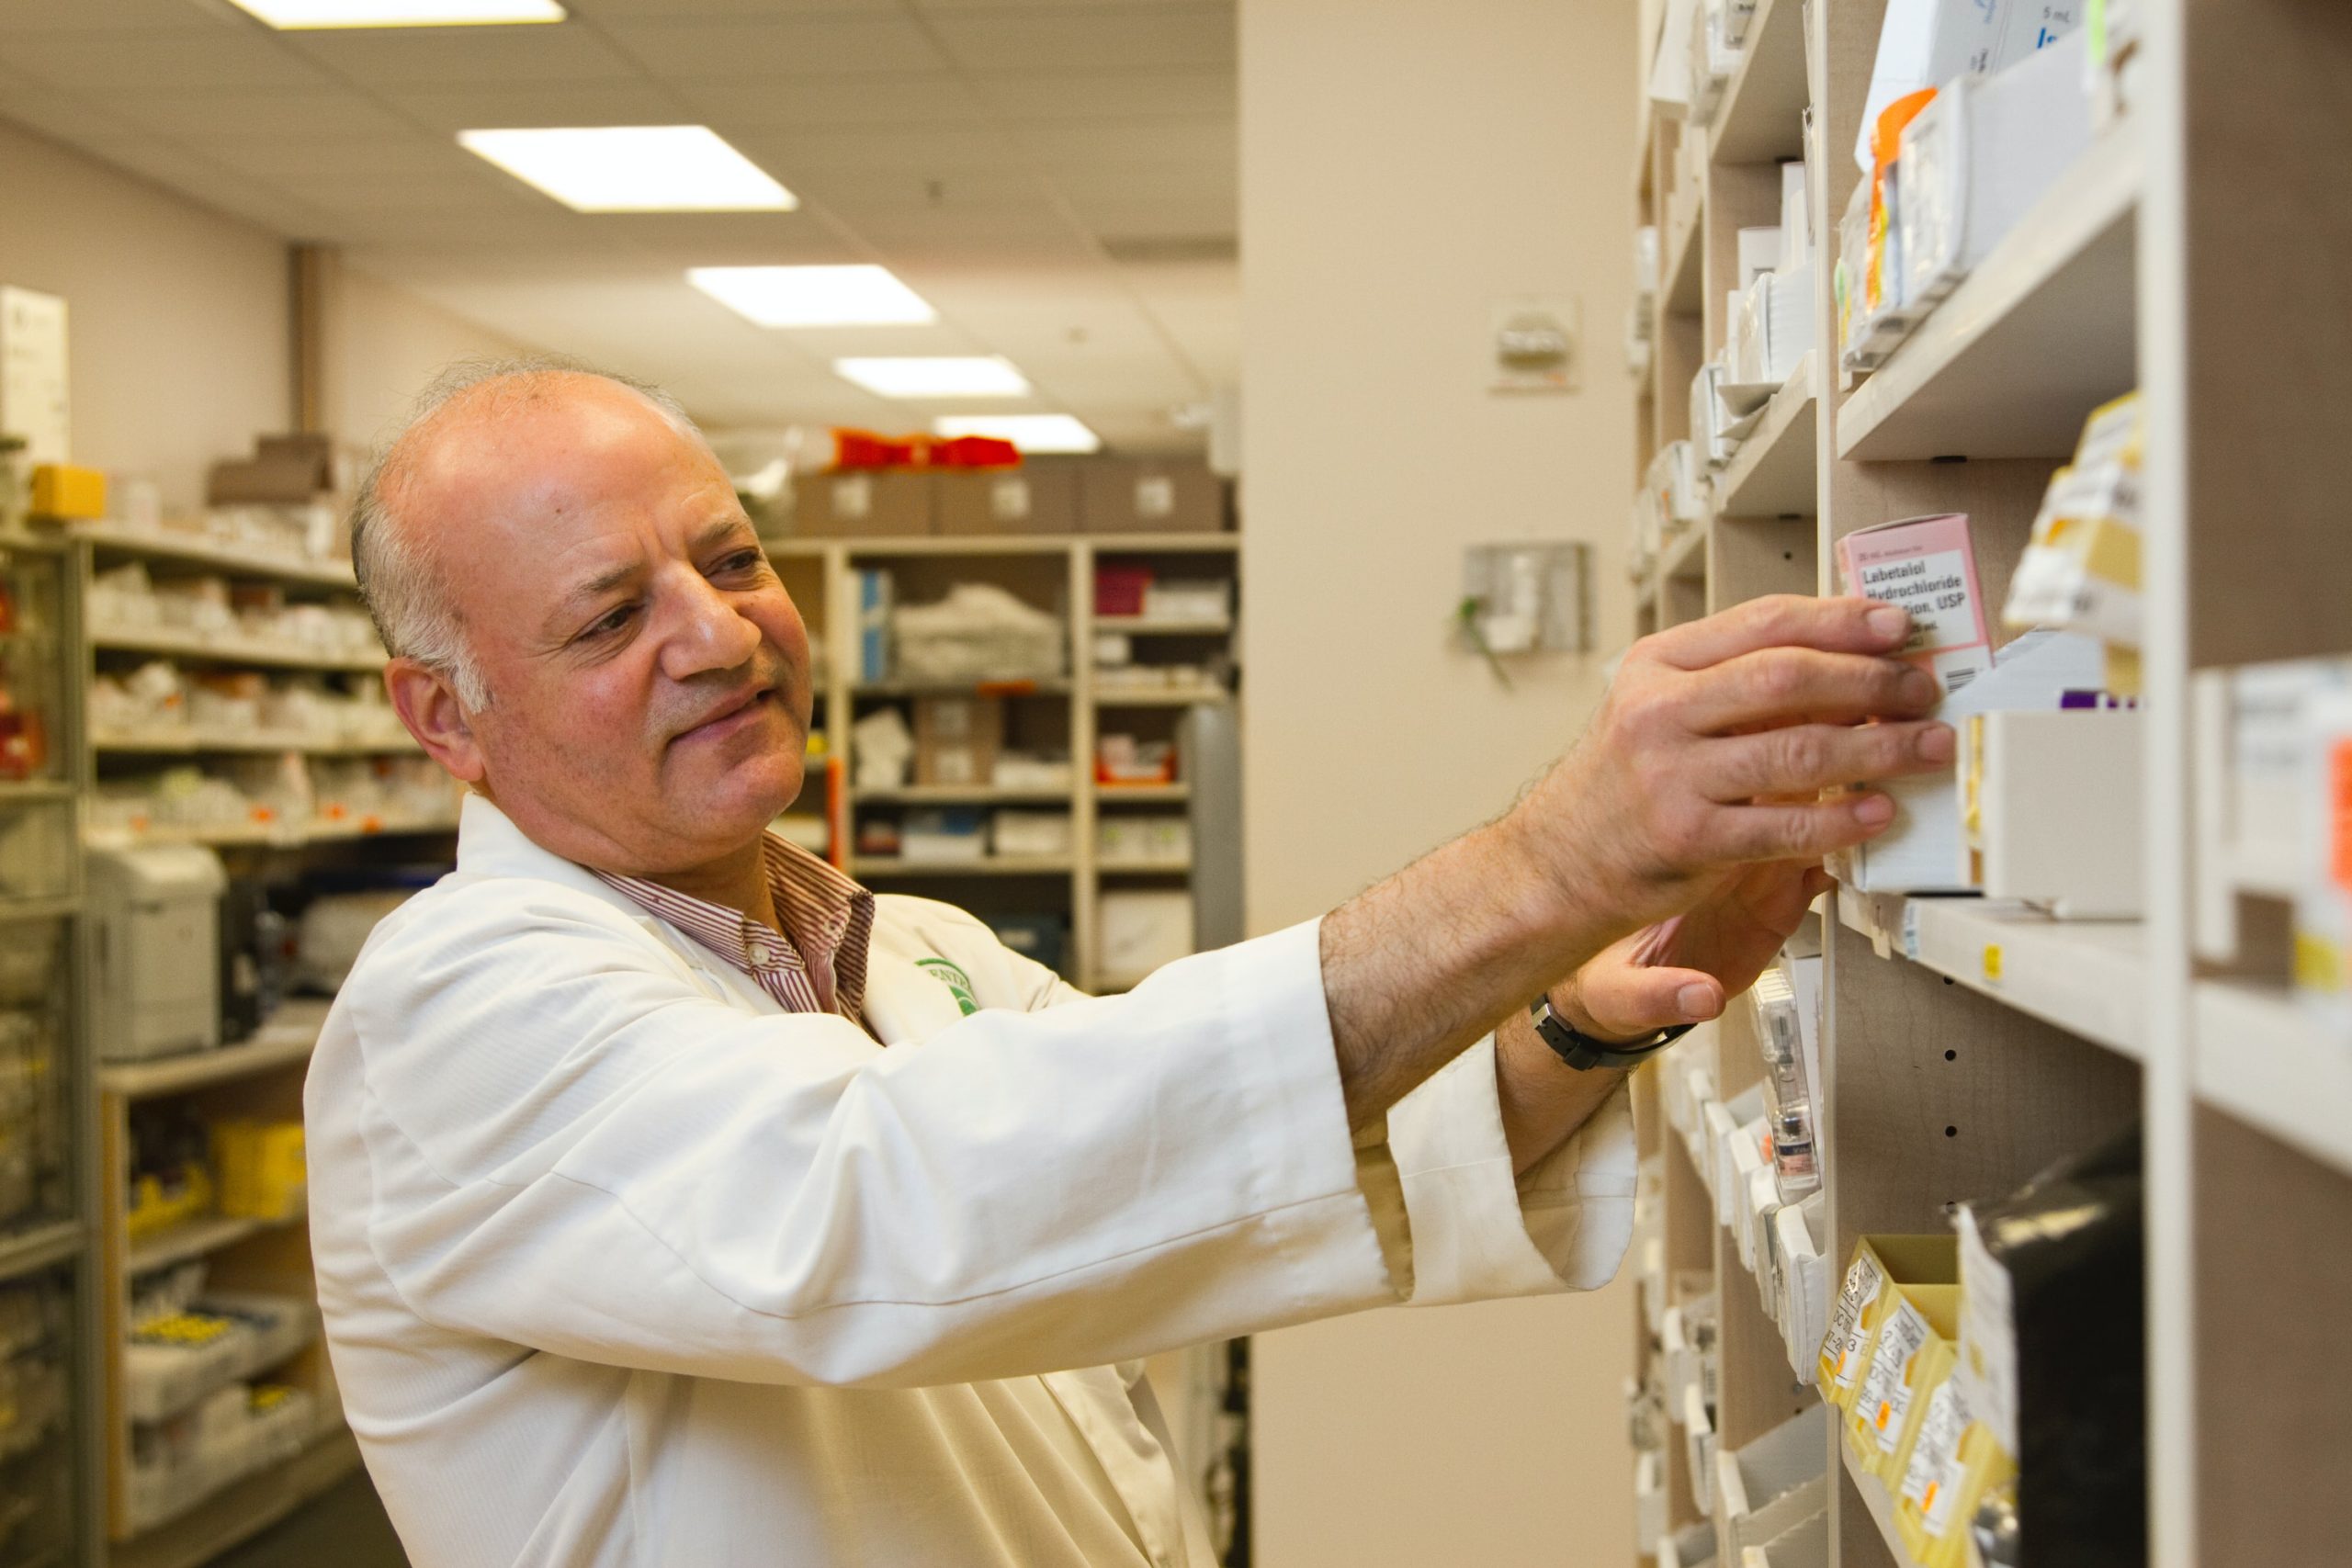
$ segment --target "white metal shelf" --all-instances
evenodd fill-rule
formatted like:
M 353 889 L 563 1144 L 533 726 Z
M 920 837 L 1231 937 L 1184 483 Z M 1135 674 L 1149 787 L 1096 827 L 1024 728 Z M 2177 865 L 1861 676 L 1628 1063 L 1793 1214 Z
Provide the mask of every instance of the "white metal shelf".
M 1191 795 L 1190 785 L 1182 783 L 1162 784 L 1106 784 L 1099 782 L 1094 785 L 1097 804 L 1132 804 L 1179 803 L 1188 801 Z
M 852 874 L 857 877 L 893 876 L 947 877 L 978 876 L 1068 875 L 1076 865 L 1072 857 L 989 857 L 967 861 L 910 861 L 899 858 L 868 856 L 853 859 Z
M 763 540 L 763 547 L 771 556 L 815 558 L 837 547 L 853 557 L 1057 555 L 1067 553 L 1073 545 L 1090 545 L 1099 553 L 1231 553 L 1238 550 L 1241 537 L 1238 533 L 1142 533 L 1116 534 L 967 536 L 923 535 L 897 537 L 800 537 Z
M 1715 164 L 1744 164 L 1803 158 L 1803 117 L 1809 101 L 1803 0 L 1761 0 L 1748 21 L 1739 65 L 1733 73 L 1708 131 L 1710 161 Z
M 2060 921 L 2018 906 L 1970 897 L 1913 897 L 1860 894 L 1840 887 L 1838 898 L 1840 919 L 1889 952 L 1907 958 L 1958 983 L 2135 1060 L 2145 1055 L 2146 938 L 2140 923 L 2124 921 Z
M 96 649 L 164 655 L 211 663 L 344 672 L 370 672 L 383 669 L 389 659 L 380 649 L 368 655 L 322 653 L 295 645 L 224 634 L 202 634 L 156 629 L 107 626 L 93 630 L 88 641 Z
M 191 535 L 135 530 L 118 524 L 100 523 L 78 525 L 72 534 L 104 552 L 208 566 L 232 574 L 269 578 L 294 583 L 356 591 L 356 576 L 349 562 L 314 560 L 262 551 L 244 550 Z
M 286 1004 L 249 1039 L 237 1044 L 142 1062 L 102 1065 L 97 1074 L 103 1092 L 132 1100 L 184 1092 L 307 1061 L 313 1051 L 331 1003 L 301 998 Z
M 1073 798 L 1074 789 L 1011 788 L 993 786 L 935 786 L 913 785 L 885 789 L 853 789 L 853 800 L 855 805 L 1001 805 L 1028 803 L 1067 803 Z
M 1230 700 L 1231 694 L 1220 686 L 1204 686 L 1193 688 L 1096 689 L 1092 694 L 1092 704 L 1099 708 L 1125 707 L 1136 708 L 1221 704 Z
M 85 841 L 90 846 L 119 847 L 144 844 L 198 844 L 215 847 L 249 846 L 295 846 L 367 838 L 456 832 L 458 824 L 454 816 L 447 818 L 385 818 L 360 816 L 333 819 L 322 818 L 307 824 L 244 823 L 187 828 L 153 827 L 128 833 L 97 828 L 85 833 Z
M 126 1276 L 136 1276 L 213 1253 L 268 1230 L 301 1223 L 304 1216 L 298 1214 L 281 1222 L 237 1216 L 209 1215 L 189 1220 L 130 1245 L 123 1258 Z
M 1072 690 L 1072 682 L 1066 677 L 964 681 L 901 680 L 853 682 L 850 689 L 853 698 L 884 698 L 931 695 L 989 695 L 1010 696 L 1066 694 Z
M 1817 509 L 1816 428 L 1818 405 L 1814 355 L 1808 350 L 1789 380 L 1772 398 L 1758 422 L 1714 480 L 1714 513 L 1726 516 L 1812 515 Z
M 1154 874 L 1189 874 L 1193 863 L 1190 856 L 1182 859 L 1155 860 L 1097 859 L 1095 870 L 1102 874 L 1148 875 Z
M 1112 633 L 1134 636 L 1228 636 L 1235 628 L 1230 617 L 1192 619 L 1142 615 L 1095 615 L 1092 620 L 1092 629 L 1099 633 Z
M 27 804 L 73 799 L 78 793 L 75 785 L 66 781 L 51 779 L 27 779 L 23 780 L 0 780 L 0 808 Z
M 0 1280 L 11 1280 L 68 1259 L 81 1251 L 85 1242 L 80 1222 L 69 1219 L 34 1226 L 0 1238 Z
M 1969 457 L 2063 457 L 2075 449 L 2086 414 L 2100 403 L 2131 389 L 2135 382 L 2136 218 L 2145 164 L 2129 120 L 2093 144 L 1952 293 L 1931 310 L 1882 367 L 1859 388 L 1836 416 L 1838 455 L 1855 460 Z
M 2352 1045 L 2324 1032 L 2285 987 L 2238 981 L 2207 980 L 2192 987 L 2192 1052 L 2195 1092 L 2200 1100 L 2270 1134 L 2338 1170 L 2352 1175 Z
M 320 756 L 357 756 L 422 751 L 413 738 L 403 735 L 399 739 L 378 742 L 327 740 L 296 732 L 189 730 L 173 734 L 104 733 L 93 736 L 90 748 L 96 753 L 132 755 L 191 755 L 209 753 L 277 753 L 290 751 Z

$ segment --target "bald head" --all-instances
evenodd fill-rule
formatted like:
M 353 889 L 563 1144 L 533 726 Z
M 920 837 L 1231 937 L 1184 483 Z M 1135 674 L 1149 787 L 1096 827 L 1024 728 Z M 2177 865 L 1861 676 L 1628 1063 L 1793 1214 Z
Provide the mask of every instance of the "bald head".
M 351 519 L 352 560 L 362 597 L 389 653 L 415 660 L 447 678 L 468 709 L 486 708 L 493 694 L 469 642 L 461 604 L 447 570 L 447 533 L 484 520 L 466 479 L 492 464 L 520 428 L 556 420 L 656 414 L 707 453 L 701 434 L 676 400 L 657 387 L 559 357 L 462 362 L 444 372 L 421 393 L 406 422 L 379 453 L 359 486 Z

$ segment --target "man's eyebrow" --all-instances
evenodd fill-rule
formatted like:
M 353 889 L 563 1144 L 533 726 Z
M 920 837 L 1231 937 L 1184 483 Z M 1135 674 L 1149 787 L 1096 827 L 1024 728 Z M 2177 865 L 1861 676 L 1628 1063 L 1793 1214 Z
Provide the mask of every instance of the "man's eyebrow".
M 624 562 L 609 568 L 567 590 L 558 605 L 551 620 L 575 614 L 641 576 L 643 568 L 638 562 Z
M 731 536 L 748 535 L 753 532 L 748 519 L 739 514 L 729 514 L 718 517 L 703 526 L 695 536 L 690 547 L 691 551 L 697 554 L 722 542 Z

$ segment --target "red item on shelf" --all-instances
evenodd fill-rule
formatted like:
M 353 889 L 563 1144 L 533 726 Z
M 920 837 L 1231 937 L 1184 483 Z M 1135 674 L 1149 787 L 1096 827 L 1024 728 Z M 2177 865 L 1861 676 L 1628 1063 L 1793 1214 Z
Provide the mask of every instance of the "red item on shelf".
M 1094 596 L 1094 614 L 1099 616 L 1131 616 L 1143 615 L 1146 598 L 1154 580 L 1152 569 L 1141 566 L 1101 565 L 1096 568 Z
M 833 429 L 835 471 L 910 468 L 993 469 L 1021 467 L 1021 452 L 1012 442 L 993 437 L 973 436 L 940 438 L 923 434 L 891 436 L 854 429 Z

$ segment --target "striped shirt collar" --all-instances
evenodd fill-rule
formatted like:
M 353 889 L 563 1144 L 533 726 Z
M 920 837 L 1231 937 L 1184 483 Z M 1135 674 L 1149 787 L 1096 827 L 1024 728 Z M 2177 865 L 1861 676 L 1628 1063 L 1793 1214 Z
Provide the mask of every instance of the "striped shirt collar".
M 769 832 L 761 838 L 763 867 L 786 941 L 741 911 L 670 889 L 655 882 L 592 870 L 594 875 L 652 914 L 679 929 L 751 978 L 786 1012 L 831 1012 L 861 1022 L 875 911 L 874 896 L 828 863 Z

